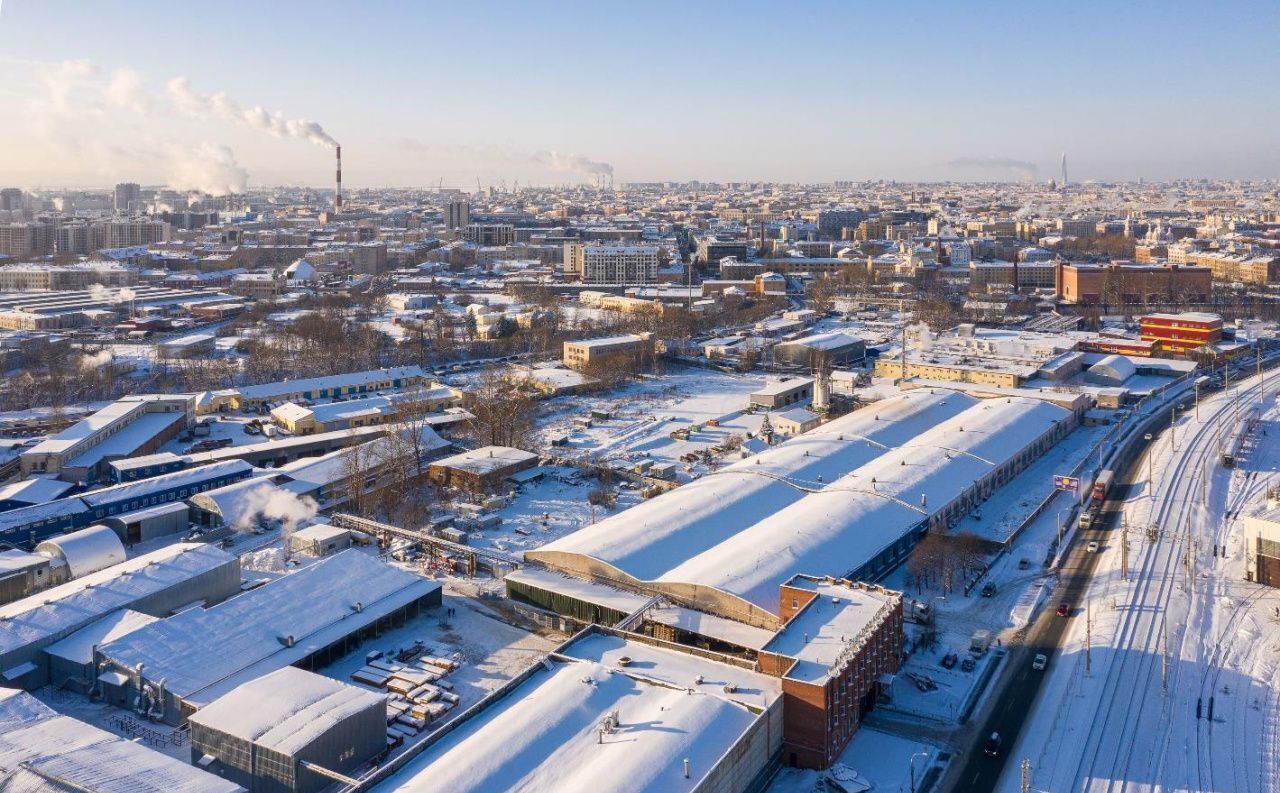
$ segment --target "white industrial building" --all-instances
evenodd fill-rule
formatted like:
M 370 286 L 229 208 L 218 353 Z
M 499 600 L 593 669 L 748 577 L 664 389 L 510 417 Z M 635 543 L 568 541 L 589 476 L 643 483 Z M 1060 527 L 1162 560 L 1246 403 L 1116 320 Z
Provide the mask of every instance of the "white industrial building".
M 920 389 L 878 402 L 755 456 L 526 553 L 526 559 L 577 577 L 617 583 L 621 587 L 661 593 L 674 601 L 763 628 L 776 629 L 779 622 L 779 586 L 797 573 L 843 578 L 876 577 L 900 562 L 927 529 L 944 527 L 959 519 L 1070 431 L 1077 421 L 1073 412 L 1044 401 L 1020 397 L 982 400 L 953 391 Z M 506 585 L 513 596 L 574 615 L 575 605 L 514 574 Z M 583 614 L 595 613 L 591 604 L 580 604 Z
M 191 763 L 254 791 L 266 793 L 312 793 L 334 785 L 332 777 L 312 769 L 316 766 L 339 775 L 352 771 L 386 750 L 387 697 L 294 667 L 286 667 L 240 685 L 191 716 Z
M 244 793 L 244 788 L 165 754 L 73 718 L 59 714 L 25 692 L 0 688 L 0 789 L 9 793 L 39 793 L 74 790 L 80 793 Z
M 389 566 L 356 549 L 336 554 L 207 609 L 191 609 L 148 625 L 97 647 L 96 654 L 105 701 L 131 708 L 137 702 L 147 715 L 177 726 L 193 712 L 244 683 L 286 666 L 320 665 L 346 653 L 364 639 L 442 602 L 441 585 Z
M 130 609 L 154 616 L 166 616 L 174 610 L 195 603 L 215 603 L 239 591 L 241 582 L 239 559 L 215 546 L 193 543 L 171 545 L 0 607 L 0 674 L 4 685 L 31 688 L 49 683 L 49 662 L 44 649 L 120 609 Z

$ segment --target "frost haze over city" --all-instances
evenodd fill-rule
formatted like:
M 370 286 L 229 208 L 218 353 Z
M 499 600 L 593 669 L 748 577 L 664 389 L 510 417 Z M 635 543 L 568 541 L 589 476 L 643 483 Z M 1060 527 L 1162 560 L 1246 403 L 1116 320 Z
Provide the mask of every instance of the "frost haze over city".
M 1279 7 L 1272 3 L 804 3 L 226 2 L 215 7 L 138 0 L 0 2 L 0 624 L 0 790 L 106 793 L 596 793 L 1277 793 L 1280 777 L 1280 160 L 1276 152 Z

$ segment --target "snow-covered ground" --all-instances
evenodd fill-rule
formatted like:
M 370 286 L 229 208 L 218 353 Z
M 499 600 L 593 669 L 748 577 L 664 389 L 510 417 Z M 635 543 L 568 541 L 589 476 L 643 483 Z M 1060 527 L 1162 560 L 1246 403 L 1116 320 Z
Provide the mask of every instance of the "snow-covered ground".
M 547 403 L 546 413 L 540 424 L 545 439 L 567 435 L 569 443 L 557 451 L 565 457 L 636 462 L 648 459 L 658 463 L 676 463 L 679 467 L 678 475 L 683 481 L 711 470 L 700 462 L 686 470 L 681 455 L 702 452 L 734 435 L 742 437 L 758 432 L 764 415 L 744 413 L 750 393 L 762 387 L 766 379 L 758 375 L 736 375 L 708 369 L 672 367 L 660 378 L 648 378 L 632 382 L 621 388 L 598 396 L 560 398 Z M 587 418 L 592 410 L 610 413 L 610 419 L 594 421 L 590 428 L 573 427 L 574 419 Z M 673 430 L 686 429 L 699 424 L 702 428 L 684 440 L 670 438 Z M 709 419 L 718 422 L 720 426 L 706 426 Z M 731 455 L 719 458 L 728 463 Z
M 641 499 L 633 484 L 625 481 L 615 483 L 617 500 L 613 508 L 595 507 L 588 503 L 588 494 L 600 487 L 599 481 L 572 468 L 548 465 L 541 480 L 520 485 L 506 506 L 494 512 L 503 520 L 496 526 L 484 530 L 470 529 L 469 545 L 513 552 L 535 548 L 589 524 L 634 505 Z
M 1239 395 L 1217 394 L 1202 401 L 1199 420 L 1191 413 L 1178 419 L 1176 452 L 1167 431 L 1157 442 L 1151 459 L 1155 493 L 1141 480 L 1131 488 L 1124 506 L 1122 525 L 1128 525 L 1128 576 L 1122 569 L 1124 530 L 1109 531 L 1084 604 L 1080 604 L 1021 735 L 1011 750 L 998 790 L 1019 791 L 1021 759 L 1030 759 L 1032 789 L 1053 791 L 1186 790 L 1246 792 L 1280 790 L 1280 701 L 1276 698 L 1280 652 L 1280 591 L 1244 581 L 1246 552 L 1238 513 L 1258 508 L 1266 489 L 1280 481 L 1280 444 L 1260 440 L 1280 434 L 1280 413 L 1273 399 L 1275 385 L 1268 385 L 1267 406 L 1250 451 L 1232 471 L 1217 464 L 1218 429 L 1234 430 L 1237 403 L 1257 403 L 1257 379 L 1242 382 Z

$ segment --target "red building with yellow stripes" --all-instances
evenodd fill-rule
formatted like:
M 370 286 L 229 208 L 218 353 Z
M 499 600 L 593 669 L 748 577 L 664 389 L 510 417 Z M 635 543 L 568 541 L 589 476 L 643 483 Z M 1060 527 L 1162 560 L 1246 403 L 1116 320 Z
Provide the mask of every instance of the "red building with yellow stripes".
M 1152 314 L 1140 318 L 1141 340 L 1154 342 L 1160 352 L 1182 357 L 1201 347 L 1214 345 L 1222 340 L 1223 321 L 1219 315 L 1203 312 L 1187 312 L 1178 314 Z

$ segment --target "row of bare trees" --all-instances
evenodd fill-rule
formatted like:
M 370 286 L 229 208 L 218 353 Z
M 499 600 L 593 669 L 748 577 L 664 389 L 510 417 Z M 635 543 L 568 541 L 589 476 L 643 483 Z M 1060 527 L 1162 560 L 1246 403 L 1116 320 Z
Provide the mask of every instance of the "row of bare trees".
M 915 588 L 917 592 L 934 591 L 947 596 L 957 585 L 962 586 L 969 577 L 979 571 L 985 563 L 987 543 L 972 532 L 961 532 L 954 534 L 944 534 L 935 530 L 928 531 L 913 550 L 906 563 L 906 586 Z

